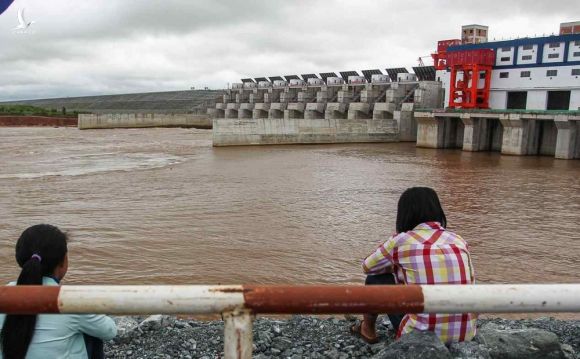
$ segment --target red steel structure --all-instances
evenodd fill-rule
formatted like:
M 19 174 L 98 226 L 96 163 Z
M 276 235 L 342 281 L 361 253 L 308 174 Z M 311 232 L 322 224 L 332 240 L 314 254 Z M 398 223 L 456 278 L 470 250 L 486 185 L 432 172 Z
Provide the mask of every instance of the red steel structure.
M 447 70 L 447 51 L 448 47 L 462 44 L 462 41 L 459 39 L 452 39 L 450 40 L 442 40 L 438 42 L 437 52 L 431 55 L 434 61 L 434 65 L 437 70 Z
M 470 50 L 447 52 L 447 66 L 451 69 L 450 80 L 450 85 L 449 108 L 478 109 L 488 109 L 491 83 L 491 75 L 493 66 L 495 63 L 495 52 L 491 49 L 479 49 L 475 50 Z

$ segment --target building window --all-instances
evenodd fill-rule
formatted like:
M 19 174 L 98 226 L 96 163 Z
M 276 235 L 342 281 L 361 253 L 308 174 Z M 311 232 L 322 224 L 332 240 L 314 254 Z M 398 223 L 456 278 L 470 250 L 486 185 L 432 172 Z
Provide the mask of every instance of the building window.
M 511 58 L 509 57 L 502 57 L 501 56 L 500 61 L 503 62 L 511 61 Z
M 523 50 L 533 50 L 533 45 L 524 45 L 523 48 Z
M 580 57 L 580 52 L 574 52 L 573 55 L 573 57 Z
M 550 43 L 549 46 L 549 48 L 558 48 L 560 47 L 560 43 Z
M 500 72 L 499 74 L 499 78 L 509 78 L 509 72 Z
M 521 77 L 523 78 L 527 77 L 531 77 L 531 72 L 529 71 L 521 71 Z
M 480 80 L 481 79 L 485 79 L 486 78 L 486 74 L 485 72 L 481 72 L 479 75 Z
M 579 76 L 580 74 L 580 68 L 576 69 L 572 69 L 572 75 L 575 76 Z
M 549 77 L 553 77 L 557 76 L 557 70 L 547 70 L 546 76 Z
M 523 57 L 522 55 L 522 60 L 524 61 L 528 60 L 532 60 L 532 56 L 530 55 L 524 55 Z
M 548 54 L 548 58 L 550 59 L 559 58 L 559 54 L 555 53 L 551 54 Z
M 574 44 L 574 46 L 580 46 L 580 41 L 575 41 Z
M 500 51 L 505 52 L 509 52 L 511 51 L 511 47 L 504 47 L 500 49 L 502 50 Z

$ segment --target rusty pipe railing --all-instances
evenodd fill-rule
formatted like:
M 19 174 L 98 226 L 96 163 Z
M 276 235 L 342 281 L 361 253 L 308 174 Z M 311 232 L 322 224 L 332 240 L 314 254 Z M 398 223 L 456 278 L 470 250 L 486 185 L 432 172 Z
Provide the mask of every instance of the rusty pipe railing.
M 273 286 L 245 285 L 223 286 L 0 286 L 0 313 L 19 314 L 54 313 L 68 314 L 72 313 L 135 314 L 202 314 L 223 313 L 225 322 L 224 351 L 226 358 L 250 358 L 252 347 L 252 315 L 257 314 L 317 314 L 376 313 L 459 313 L 470 312 L 481 313 L 562 312 L 580 312 L 580 284 L 549 284 L 545 285 L 411 285 L 389 286 Z

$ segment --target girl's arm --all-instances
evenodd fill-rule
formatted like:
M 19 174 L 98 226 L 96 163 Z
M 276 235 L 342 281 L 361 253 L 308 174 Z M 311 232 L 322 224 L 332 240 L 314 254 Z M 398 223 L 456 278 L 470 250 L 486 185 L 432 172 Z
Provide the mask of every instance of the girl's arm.
M 79 327 L 80 331 L 88 335 L 104 340 L 108 340 L 112 339 L 116 336 L 117 332 L 117 328 L 115 323 L 112 318 L 104 315 L 79 315 Z
M 376 250 L 363 260 L 362 266 L 364 273 L 369 274 L 377 274 L 392 273 L 394 264 L 392 259 L 391 252 L 395 245 L 395 240 L 391 237 L 388 241 L 380 245 Z

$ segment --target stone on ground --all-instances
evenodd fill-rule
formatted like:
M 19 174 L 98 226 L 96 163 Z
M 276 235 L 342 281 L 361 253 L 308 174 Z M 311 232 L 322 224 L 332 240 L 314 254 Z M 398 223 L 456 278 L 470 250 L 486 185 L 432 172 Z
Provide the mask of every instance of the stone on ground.
M 558 338 L 554 333 L 539 329 L 531 328 L 525 330 L 517 329 L 506 329 L 497 325 L 492 323 L 488 323 L 480 328 L 474 340 L 488 348 L 492 359 L 518 359 L 522 358 L 531 359 L 564 359 L 565 357 Z
M 492 357 L 490 356 L 489 349 L 485 347 L 485 346 L 473 341 L 469 341 L 471 342 L 452 343 L 449 349 L 454 359 L 491 359 Z
M 376 359 L 420 359 L 426 358 L 435 359 L 451 359 L 452 357 L 449 351 L 434 333 L 430 332 L 414 332 L 409 334 L 403 335 L 400 339 L 379 352 L 379 353 L 373 357 Z

